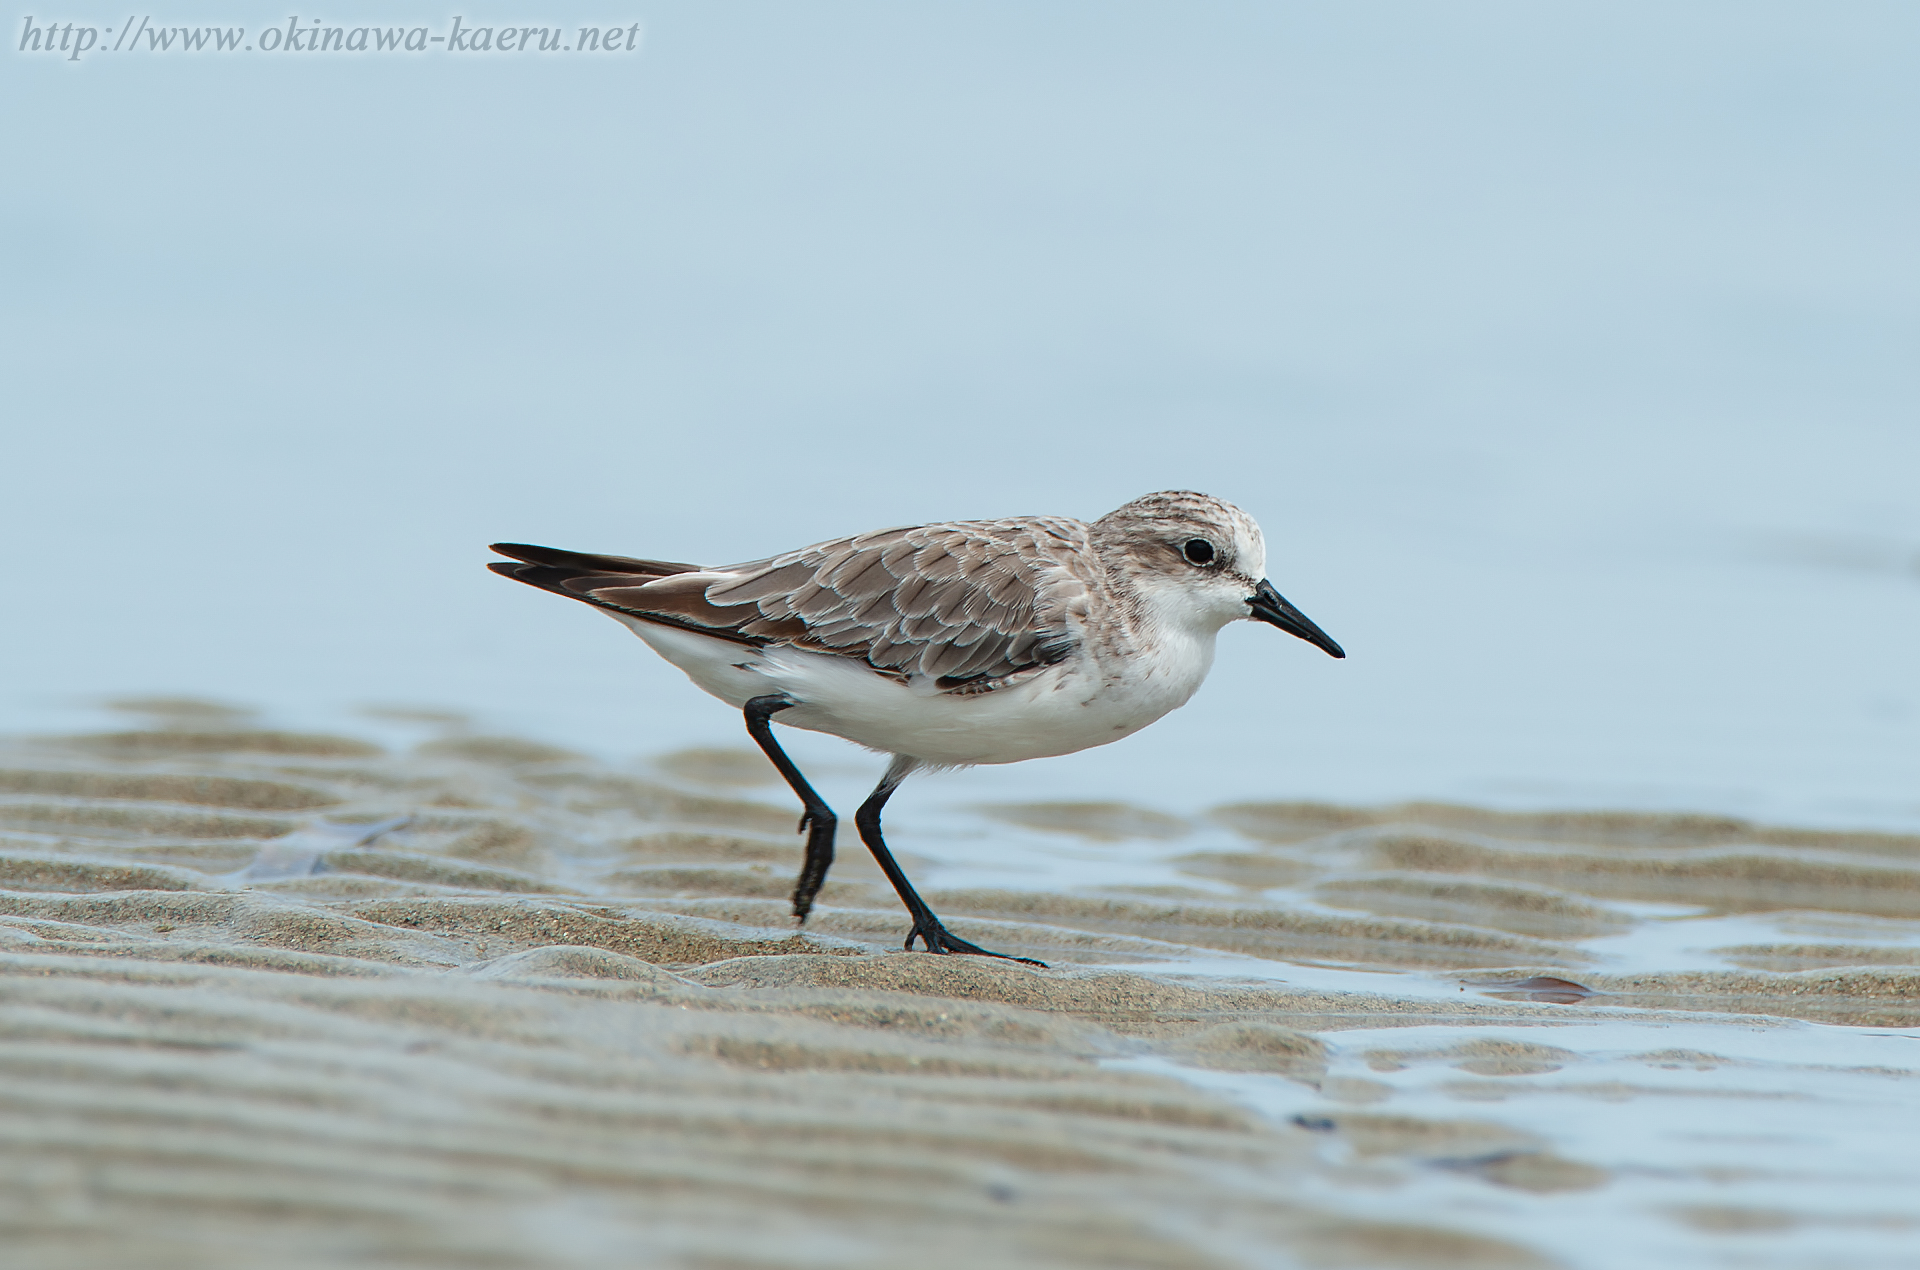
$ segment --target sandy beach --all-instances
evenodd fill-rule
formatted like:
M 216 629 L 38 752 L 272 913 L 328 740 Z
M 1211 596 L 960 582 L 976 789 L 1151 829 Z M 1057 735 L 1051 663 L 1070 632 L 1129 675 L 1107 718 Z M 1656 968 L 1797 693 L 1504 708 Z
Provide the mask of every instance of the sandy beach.
M 784 902 L 800 854 L 793 814 L 753 753 L 703 749 L 620 770 L 542 745 L 450 729 L 404 753 L 355 737 L 289 733 L 195 702 L 145 702 L 123 731 L 11 741 L 0 761 L 0 1053 L 6 1071 L 0 1199 L 11 1266 L 589 1266 L 1476 1267 L 1899 1264 L 1920 1236 L 1910 1139 L 1920 1117 L 1920 839 L 1762 827 L 1723 817 L 1241 803 L 1190 820 L 1119 804 L 986 806 L 973 813 L 981 843 L 1151 861 L 1162 882 L 1127 886 L 949 886 L 906 825 L 900 850 L 955 932 L 1050 967 L 900 953 L 905 918 L 877 870 L 848 842 L 811 923 L 795 931 Z

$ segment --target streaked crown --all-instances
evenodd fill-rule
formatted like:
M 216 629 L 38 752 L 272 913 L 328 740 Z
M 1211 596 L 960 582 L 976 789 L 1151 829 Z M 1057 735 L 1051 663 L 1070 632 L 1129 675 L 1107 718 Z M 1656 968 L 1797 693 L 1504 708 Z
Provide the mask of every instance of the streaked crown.
M 1192 491 L 1176 490 L 1146 494 L 1101 517 L 1090 527 L 1094 548 L 1111 562 L 1125 560 L 1128 573 L 1192 577 L 1198 573 L 1254 584 L 1261 579 L 1265 571 L 1264 539 L 1256 522 L 1242 510 L 1216 497 Z

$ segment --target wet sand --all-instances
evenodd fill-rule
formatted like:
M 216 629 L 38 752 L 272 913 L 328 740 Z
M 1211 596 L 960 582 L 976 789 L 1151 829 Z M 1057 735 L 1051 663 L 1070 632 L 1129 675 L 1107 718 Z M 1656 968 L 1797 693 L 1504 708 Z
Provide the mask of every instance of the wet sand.
M 1331 1266 L 1898 1265 L 1920 1242 L 1910 1138 L 1920 1121 L 1920 838 L 1768 828 L 1719 817 L 1501 814 L 1433 804 L 1369 809 L 1250 803 L 1217 809 L 1203 823 L 1111 804 L 979 807 L 969 839 L 900 832 L 908 867 L 958 934 L 1050 968 L 898 952 L 905 915 L 850 833 L 813 921 L 797 932 L 784 904 L 800 854 L 793 813 L 751 752 L 691 751 L 620 771 L 545 746 L 454 731 L 401 753 L 358 738 L 281 733 L 194 703 L 147 703 L 151 727 L 13 742 L 0 757 L 1 1216 L 11 1265 L 899 1266 Z M 974 849 L 984 860 L 1128 858 L 1133 882 L 1061 886 L 941 883 Z

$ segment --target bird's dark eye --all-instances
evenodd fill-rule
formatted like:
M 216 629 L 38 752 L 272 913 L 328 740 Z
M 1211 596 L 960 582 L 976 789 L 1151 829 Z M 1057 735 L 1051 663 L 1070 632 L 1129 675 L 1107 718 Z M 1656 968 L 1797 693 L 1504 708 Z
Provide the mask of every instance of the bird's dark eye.
M 1204 566 L 1212 563 L 1215 558 L 1215 548 L 1208 540 L 1196 538 L 1186 542 L 1182 550 L 1185 559 L 1196 566 Z

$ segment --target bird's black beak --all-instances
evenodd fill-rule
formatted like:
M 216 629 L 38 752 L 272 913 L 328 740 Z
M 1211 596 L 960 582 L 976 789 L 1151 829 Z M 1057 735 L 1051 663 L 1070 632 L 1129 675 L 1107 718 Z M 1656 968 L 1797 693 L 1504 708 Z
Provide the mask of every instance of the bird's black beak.
M 1247 601 L 1253 618 L 1265 622 L 1314 645 L 1337 659 L 1345 659 L 1344 650 L 1315 624 L 1277 592 L 1270 581 L 1262 580 L 1254 593 Z

